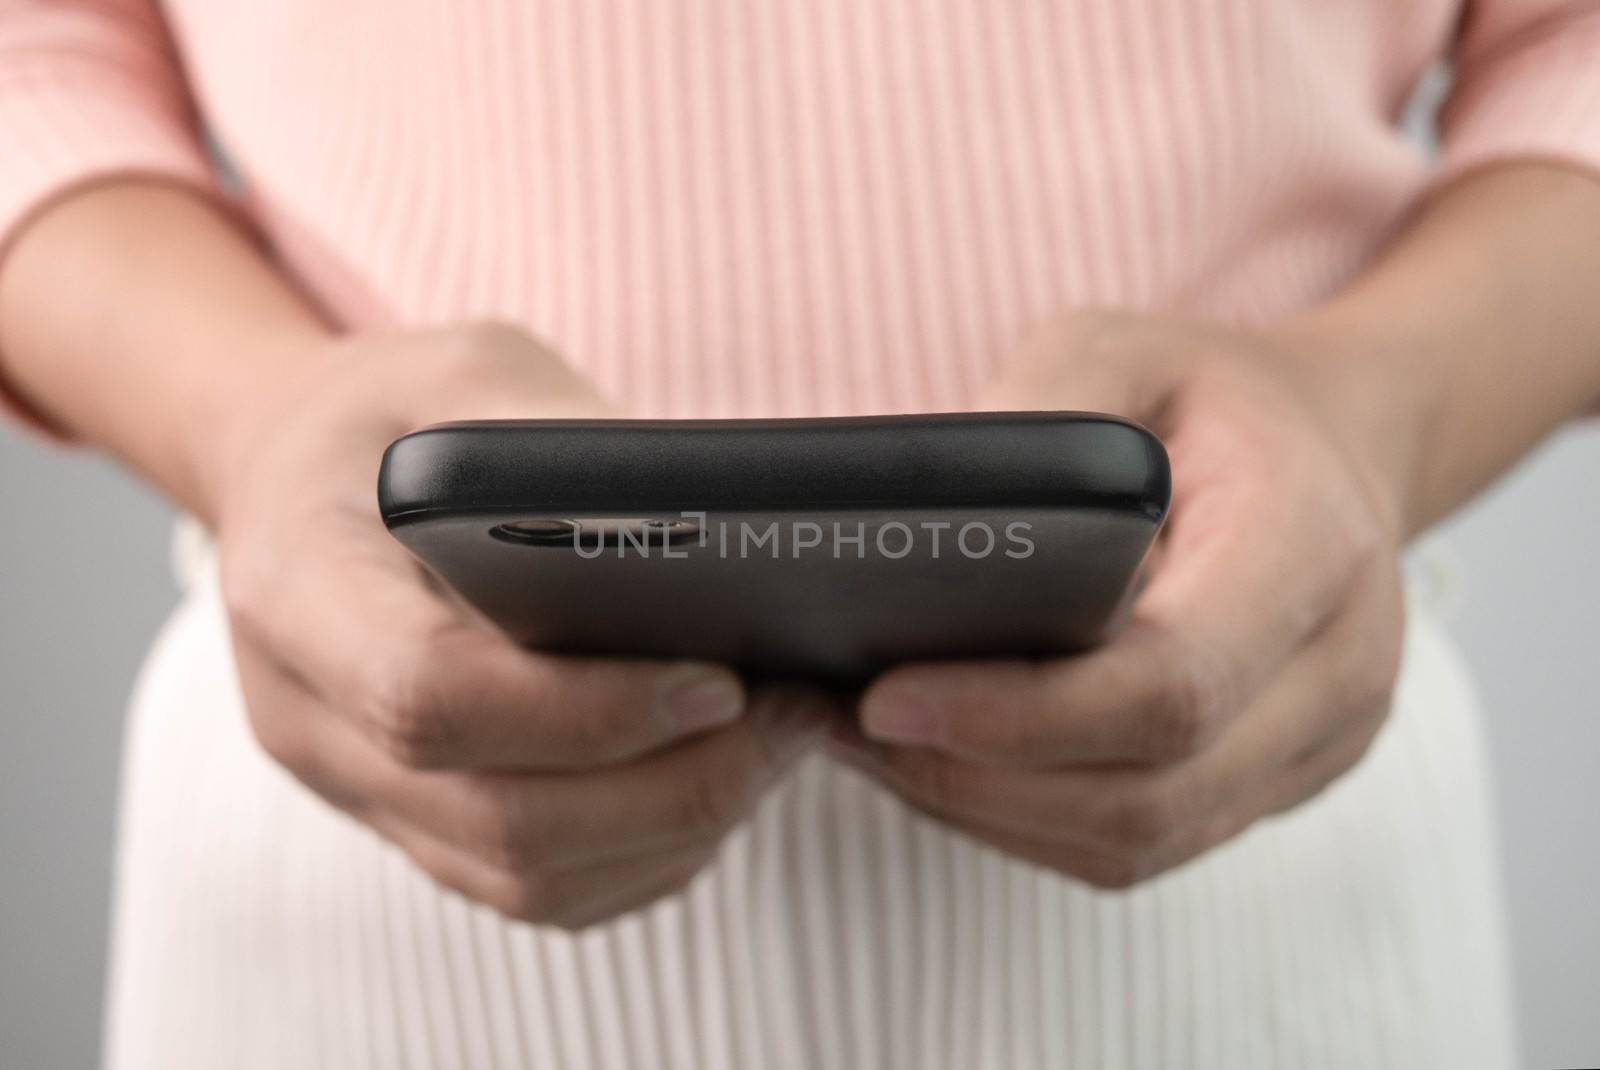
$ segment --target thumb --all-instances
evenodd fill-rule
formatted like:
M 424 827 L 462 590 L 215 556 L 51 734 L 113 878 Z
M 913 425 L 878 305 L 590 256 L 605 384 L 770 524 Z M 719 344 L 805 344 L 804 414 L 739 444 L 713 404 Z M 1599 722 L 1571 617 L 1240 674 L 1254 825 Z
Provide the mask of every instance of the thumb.
M 1137 316 L 1085 311 L 1054 320 L 1031 332 L 1004 362 L 1001 374 L 979 395 L 977 407 L 982 410 L 1009 411 L 1037 409 L 1105 412 L 1150 424 L 1176 389 L 1178 364 L 1167 359 L 1148 325 Z
M 551 346 L 515 327 L 498 325 L 468 327 L 464 335 L 451 338 L 445 344 L 465 350 L 461 359 L 450 364 L 451 371 L 435 401 L 435 420 L 603 418 L 619 416 L 619 410 L 588 377 L 581 373 Z

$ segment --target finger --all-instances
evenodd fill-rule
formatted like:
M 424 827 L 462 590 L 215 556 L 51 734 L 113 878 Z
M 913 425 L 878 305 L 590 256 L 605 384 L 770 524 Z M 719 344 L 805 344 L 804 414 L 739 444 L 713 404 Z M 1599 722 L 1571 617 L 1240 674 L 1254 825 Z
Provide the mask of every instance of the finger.
M 715 844 L 681 851 L 675 850 L 604 863 L 574 871 L 555 873 L 510 870 L 493 866 L 445 841 L 431 836 L 403 822 L 380 817 L 373 822 L 375 829 L 405 852 L 412 861 L 441 885 L 516 920 L 577 930 L 603 921 L 672 893 L 689 883 L 716 855 Z
M 685 892 L 698 876 L 716 861 L 721 848 L 721 841 L 704 849 L 680 853 L 675 862 L 666 863 L 648 873 L 641 873 L 638 880 L 620 884 L 608 894 L 598 894 L 576 908 L 563 923 L 568 928 L 579 929 L 614 920 Z
M 249 569 L 252 575 L 234 576 L 229 600 L 235 627 L 334 708 L 347 715 L 399 762 L 414 768 L 558 769 L 621 762 L 682 737 L 734 721 L 742 713 L 745 696 L 739 679 L 726 668 L 696 662 L 555 657 L 523 650 L 500 634 L 479 626 L 429 589 L 421 568 L 373 522 L 375 529 L 329 533 L 326 543 L 288 568 Z
M 1216 549 L 1198 556 L 1219 582 L 1229 579 L 1230 591 L 1212 589 L 1213 579 L 1194 579 L 1197 559 L 1173 545 L 1129 626 L 1106 646 L 1074 657 L 1036 661 L 953 662 L 904 666 L 887 671 L 868 688 L 861 702 L 861 722 L 868 735 L 882 741 L 938 748 L 979 761 L 1018 766 L 1044 767 L 1088 763 L 1172 763 L 1194 756 L 1213 743 L 1300 647 L 1312 639 L 1340 606 L 1333 590 L 1298 591 L 1283 577 L 1297 566 L 1285 559 L 1242 559 Z
M 1241 822 L 1236 828 L 1218 819 L 1196 827 L 1192 835 L 1152 851 L 1109 851 L 1091 846 L 1029 837 L 962 819 L 945 822 L 1003 853 L 1105 890 L 1122 890 L 1151 879 L 1190 860 L 1241 833 L 1249 822 Z
M 1194 636 L 1135 620 L 1107 647 L 1075 657 L 1040 661 L 1020 660 L 960 661 L 908 665 L 889 669 L 868 687 L 860 703 L 860 720 L 866 734 L 885 743 L 933 748 L 975 761 L 1021 767 L 1050 767 L 1071 764 L 1172 761 L 1198 752 L 1221 723 L 1212 710 L 1223 701 L 1220 660 Z
M 938 747 L 985 762 L 1041 766 L 1099 762 L 1164 763 L 1188 758 L 1208 746 L 1297 650 L 1317 633 L 1338 608 L 1352 580 L 1379 559 L 1381 543 L 1343 530 L 1357 527 L 1318 491 L 1264 497 L 1247 485 L 1253 480 L 1190 469 L 1197 486 L 1179 496 L 1159 569 L 1154 570 L 1128 627 L 1103 647 L 1072 657 L 1051 660 L 918 664 L 891 669 L 869 687 L 861 706 L 864 729 L 882 741 Z M 1286 459 L 1283 471 L 1252 479 L 1297 487 L 1314 483 L 1320 467 Z
M 1005 770 L 968 763 L 930 750 L 892 750 L 868 741 L 832 740 L 833 753 L 848 764 L 875 777 L 921 811 L 957 826 L 1109 857 L 1171 855 L 1173 843 L 1191 840 L 1198 831 L 1216 824 L 1218 816 L 1242 808 L 1256 816 L 1293 805 L 1328 782 L 1317 777 L 1327 754 L 1360 754 L 1382 723 L 1382 717 L 1369 717 L 1341 726 L 1336 735 L 1320 739 L 1314 748 L 1302 748 L 1291 742 L 1274 749 L 1270 767 L 1239 774 L 1237 768 L 1259 758 L 1231 748 L 1205 758 L 1207 768 L 1191 770 L 1086 769 L 1051 773 Z
M 1131 415 L 1146 420 L 1158 413 L 1179 382 L 1170 360 L 1125 344 L 1129 330 L 1144 331 L 1142 323 L 1123 315 L 1080 311 L 1064 326 L 1058 322 L 1046 323 L 1026 337 L 1008 358 L 1004 374 L 981 393 L 977 408 L 984 410 L 1037 410 L 1041 398 L 1050 399 L 1050 408 Z
M 260 660 L 249 656 L 241 669 L 262 701 L 275 704 L 278 715 L 263 718 L 257 734 L 268 751 L 320 795 L 365 821 L 374 812 L 404 823 L 504 870 L 563 870 L 640 854 L 702 846 L 720 839 L 747 815 L 760 796 L 800 755 L 821 739 L 833 717 L 809 692 L 761 692 L 750 719 L 625 764 L 596 771 L 525 774 L 417 770 L 401 765 L 346 721 L 321 707 L 317 699 L 283 679 L 263 680 Z
M 865 738 L 839 740 L 848 756 L 875 769 L 887 782 L 925 808 L 957 818 L 978 821 L 1020 834 L 1121 848 L 1154 846 L 1185 826 L 1207 820 L 1261 786 L 1294 779 L 1294 770 L 1347 737 L 1373 732 L 1386 713 L 1397 667 L 1401 622 L 1396 596 L 1383 581 L 1365 582 L 1346 612 L 1278 676 L 1214 746 L 1186 761 L 1166 766 L 1087 766 L 1053 770 L 1015 769 L 967 761 L 934 748 L 867 745 Z
M 315 791 L 401 847 L 420 866 L 442 884 L 515 918 L 577 929 L 652 903 L 682 888 L 714 857 L 722 837 L 707 830 L 675 830 L 656 841 L 575 854 L 566 868 L 546 865 L 513 830 L 526 827 L 513 822 L 486 826 L 501 838 L 487 848 L 475 809 L 485 798 L 472 791 L 473 774 L 403 770 L 342 719 L 316 707 L 316 699 L 259 657 L 244 656 L 240 673 L 273 713 L 285 714 L 287 704 L 299 704 L 298 715 L 262 718 L 269 725 L 298 724 L 299 730 L 268 729 L 263 741 Z M 744 747 L 772 768 L 787 768 L 829 722 L 818 719 L 817 706 L 802 695 L 761 693 L 751 722 L 685 745 L 692 748 L 738 732 L 748 736 Z M 388 775 L 408 780 L 404 806 L 395 807 L 375 784 Z M 618 833 L 609 825 L 594 832 L 602 842 Z M 461 838 L 458 828 L 470 827 L 479 839 Z
M 456 843 L 471 844 L 496 863 L 509 867 L 563 870 L 648 852 L 698 847 L 717 842 L 747 818 L 761 798 L 796 760 L 824 737 L 826 726 L 809 707 L 786 708 L 761 703 L 750 719 L 623 765 L 591 773 L 446 775 L 445 785 L 418 784 L 416 773 L 376 787 L 380 800 L 408 819 Z
M 1369 749 L 1382 721 L 1354 726 L 1334 743 L 1293 768 L 1293 775 L 1278 778 L 1239 799 L 1237 804 L 1184 824 L 1157 842 L 1146 846 L 1109 847 L 1024 834 L 963 817 L 938 819 L 1007 854 L 1107 890 L 1126 889 L 1176 869 L 1246 832 L 1257 822 L 1294 807 L 1321 792 L 1354 766 Z

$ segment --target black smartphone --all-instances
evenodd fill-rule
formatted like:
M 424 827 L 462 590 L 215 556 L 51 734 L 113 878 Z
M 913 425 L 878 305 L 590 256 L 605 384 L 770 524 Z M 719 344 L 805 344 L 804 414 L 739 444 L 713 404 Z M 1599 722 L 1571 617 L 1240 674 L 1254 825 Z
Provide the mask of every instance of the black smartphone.
M 1110 635 L 1131 600 L 1143 561 L 1169 509 L 1170 471 L 1165 449 L 1149 430 L 1111 415 L 1071 412 L 1003 412 L 840 418 L 736 420 L 548 420 L 461 422 L 428 427 L 392 442 L 383 459 L 377 495 L 385 525 L 412 553 L 513 638 L 539 649 L 567 653 L 695 657 L 723 661 L 755 675 L 858 681 L 888 665 L 911 660 L 1057 654 L 1089 647 Z

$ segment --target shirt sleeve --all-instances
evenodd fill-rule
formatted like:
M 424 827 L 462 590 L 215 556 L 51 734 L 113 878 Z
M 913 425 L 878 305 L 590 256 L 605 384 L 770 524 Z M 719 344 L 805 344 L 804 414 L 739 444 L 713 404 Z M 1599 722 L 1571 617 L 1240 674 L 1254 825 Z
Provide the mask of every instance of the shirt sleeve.
M 112 177 L 135 174 L 215 193 L 219 192 L 170 35 L 154 0 L 0 0 L 0 258 L 4 257 L 23 228 L 40 209 L 71 190 Z M 51 432 L 0 383 L 0 407 L 37 430 Z
M 1486 165 L 1513 159 L 1541 158 L 1583 168 L 1600 177 L 1600 3 L 1595 0 L 1472 0 L 1452 54 L 1454 85 L 1440 116 L 1442 159 L 1436 187 Z

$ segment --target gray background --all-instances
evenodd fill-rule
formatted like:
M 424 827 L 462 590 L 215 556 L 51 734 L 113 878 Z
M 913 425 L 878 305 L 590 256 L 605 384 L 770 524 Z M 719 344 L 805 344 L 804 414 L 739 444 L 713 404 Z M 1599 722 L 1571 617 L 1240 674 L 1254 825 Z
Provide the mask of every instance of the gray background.
M 176 598 L 166 561 L 170 513 L 154 498 L 99 459 L 54 452 L 0 430 L 0 721 L 5 730 L 0 766 L 0 1066 L 46 1069 L 90 1066 L 97 1048 L 116 776 L 123 702 L 152 630 Z M 1498 775 L 1527 1067 L 1600 1065 L 1600 923 L 1600 812 L 1593 779 L 1600 756 L 1600 567 L 1600 430 L 1569 431 L 1439 535 L 1463 576 L 1451 625 L 1477 667 L 1490 716 Z

